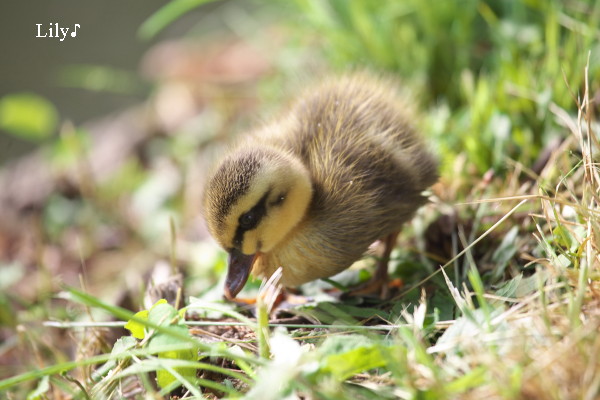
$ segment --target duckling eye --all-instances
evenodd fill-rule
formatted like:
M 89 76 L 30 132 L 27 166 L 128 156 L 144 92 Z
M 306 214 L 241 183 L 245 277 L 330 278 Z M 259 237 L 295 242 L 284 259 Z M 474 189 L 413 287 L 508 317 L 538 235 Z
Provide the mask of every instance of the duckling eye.
M 272 206 L 277 206 L 282 204 L 285 199 L 285 194 L 280 194 L 282 195 L 276 196 L 278 197 L 269 204 Z
M 252 211 L 250 211 L 243 214 L 239 217 L 239 223 L 240 227 L 246 230 L 253 228 L 255 226 L 257 217 L 256 218 L 256 214 Z
M 238 219 L 238 230 L 240 235 L 242 235 L 244 231 L 247 231 L 255 228 L 259 224 L 261 219 L 266 215 L 266 201 L 269 195 L 269 190 L 250 210 L 240 215 Z

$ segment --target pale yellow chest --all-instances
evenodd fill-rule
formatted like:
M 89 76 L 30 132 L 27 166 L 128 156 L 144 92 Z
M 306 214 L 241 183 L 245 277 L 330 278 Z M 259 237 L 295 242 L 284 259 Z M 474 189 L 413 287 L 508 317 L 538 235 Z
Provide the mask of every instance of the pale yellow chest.
M 310 281 L 335 275 L 350 266 L 366 249 L 346 249 L 343 243 L 336 243 L 334 238 L 328 238 L 310 227 L 301 227 L 280 245 L 268 253 L 260 255 L 254 265 L 253 274 L 266 278 L 270 277 L 281 265 L 282 269 L 282 278 L 280 282 L 285 287 L 295 287 Z

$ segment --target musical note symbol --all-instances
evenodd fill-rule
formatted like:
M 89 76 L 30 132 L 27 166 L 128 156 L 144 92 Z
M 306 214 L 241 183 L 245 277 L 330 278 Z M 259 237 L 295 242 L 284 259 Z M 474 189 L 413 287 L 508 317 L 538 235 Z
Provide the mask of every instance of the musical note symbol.
M 80 28 L 80 24 L 74 24 L 74 28 L 72 32 L 71 31 L 71 36 L 74 37 L 76 37 L 77 33 L 77 28 Z

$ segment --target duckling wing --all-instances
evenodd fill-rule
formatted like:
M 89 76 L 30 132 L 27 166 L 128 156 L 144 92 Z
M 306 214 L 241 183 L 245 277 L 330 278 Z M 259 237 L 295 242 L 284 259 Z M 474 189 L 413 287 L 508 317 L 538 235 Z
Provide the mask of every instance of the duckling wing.
M 437 163 L 410 123 L 410 117 L 393 92 L 378 81 L 360 75 L 347 77 L 325 85 L 299 101 L 291 113 L 293 132 L 289 137 L 290 142 L 289 149 L 297 153 L 312 173 L 314 189 L 313 212 L 324 216 L 342 214 L 348 219 L 371 226 L 376 225 L 372 230 L 384 235 L 398 229 L 424 201 L 421 193 L 437 180 Z

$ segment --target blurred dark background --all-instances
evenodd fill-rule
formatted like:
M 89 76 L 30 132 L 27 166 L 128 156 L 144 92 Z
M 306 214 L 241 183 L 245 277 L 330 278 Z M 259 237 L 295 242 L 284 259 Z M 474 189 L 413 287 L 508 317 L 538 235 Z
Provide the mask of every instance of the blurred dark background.
M 210 14 L 212 9 L 222 6 L 223 2 L 205 5 L 188 13 L 151 40 L 142 40 L 137 33 L 140 26 L 149 16 L 169 1 L 163 0 L 129 0 L 125 2 L 117 0 L 88 1 L 74 0 L 49 1 L 29 0 L 3 0 L 0 4 L 0 98 L 11 93 L 30 92 L 48 99 L 56 108 L 60 121 L 69 120 L 75 124 L 128 107 L 145 98 L 150 88 L 143 80 L 137 70 L 141 57 L 148 48 L 158 41 L 179 36 L 200 23 L 212 24 Z M 8 134 L 0 128 L 0 165 L 29 151 L 34 147 L 35 143 Z M 69 34 L 62 43 L 58 38 L 37 38 L 37 24 L 42 24 L 42 32 L 46 34 L 50 23 L 57 23 L 62 27 L 69 27 Z M 75 23 L 82 25 L 74 38 L 69 35 Z

